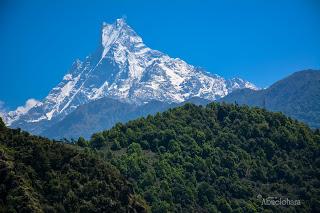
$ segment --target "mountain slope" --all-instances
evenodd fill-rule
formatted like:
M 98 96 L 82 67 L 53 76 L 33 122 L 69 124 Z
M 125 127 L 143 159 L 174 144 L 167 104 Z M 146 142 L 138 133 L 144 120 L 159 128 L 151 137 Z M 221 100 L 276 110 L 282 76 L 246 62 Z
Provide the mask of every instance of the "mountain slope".
M 303 71 L 297 72 L 284 79 L 277 82 L 266 89 L 257 91 L 247 89 L 235 91 L 218 101 L 232 103 L 236 102 L 239 104 L 246 104 L 252 106 L 264 107 L 265 108 L 272 111 L 279 111 L 284 113 L 287 115 L 304 122 L 310 125 L 311 127 L 320 128 L 320 71 L 314 70 Z
M 114 125 L 119 122 L 126 122 L 132 119 L 162 111 L 168 109 L 171 105 L 166 103 L 157 101 L 153 101 L 147 104 L 140 106 L 134 104 L 122 102 L 120 101 L 108 98 L 103 98 L 98 100 L 82 105 L 63 119 L 42 133 L 42 135 L 46 136 L 50 138 L 55 138 L 59 139 L 64 137 L 67 138 L 77 138 L 81 136 L 88 138 L 94 133 L 106 129 L 110 128 Z
M 109 130 L 94 134 L 90 142 L 91 147 L 99 150 L 132 182 L 136 192 L 142 195 L 151 207 L 153 212 L 320 212 L 320 130 L 314 131 L 302 123 L 293 120 L 280 113 L 272 113 L 263 109 L 224 104 L 212 103 L 205 107 L 188 104 L 156 115 L 138 119 L 124 124 L 118 124 Z M 263 199 L 267 202 L 285 202 L 280 205 L 263 205 Z
M 69 72 L 64 76 L 62 81 L 55 87 L 50 92 L 46 98 L 31 108 L 22 113 L 17 111 L 9 112 L 5 119 L 8 125 L 15 127 L 20 127 L 33 133 L 40 134 L 80 106 L 86 103 L 105 97 L 116 99 L 121 101 L 140 105 L 153 100 L 169 103 L 175 103 L 182 102 L 193 97 L 200 97 L 210 100 L 214 100 L 224 96 L 236 89 L 247 88 L 256 88 L 253 84 L 238 78 L 227 80 L 217 75 L 213 75 L 191 65 L 178 58 L 171 58 L 167 55 L 158 51 L 151 49 L 144 44 L 141 37 L 126 23 L 124 19 L 118 19 L 114 24 L 104 24 L 102 28 L 101 41 L 99 47 L 95 53 L 89 56 L 83 61 L 77 60 L 72 66 Z
M 6 128 L 0 118 L 0 185 L 1 189 L 0 194 L 0 212 L 91 212 L 146 212 L 146 205 L 141 200 L 137 198 L 128 182 L 120 175 L 118 170 L 92 153 L 80 151 L 74 146 L 53 142 L 41 137 L 31 136 L 26 132 Z
M 200 105 L 205 105 L 209 103 L 209 101 L 201 98 L 193 98 L 181 103 L 168 103 L 157 101 L 150 101 L 149 103 L 141 105 L 136 105 L 131 103 L 127 103 L 108 98 L 102 98 L 79 107 L 74 111 L 65 117 L 65 118 L 43 132 L 42 135 L 52 138 L 60 139 L 63 138 L 77 138 L 81 136 L 89 139 L 91 135 L 96 132 L 111 128 L 111 127 L 120 122 L 124 123 L 131 120 L 144 116 L 155 114 L 183 104 L 186 102 L 192 103 Z

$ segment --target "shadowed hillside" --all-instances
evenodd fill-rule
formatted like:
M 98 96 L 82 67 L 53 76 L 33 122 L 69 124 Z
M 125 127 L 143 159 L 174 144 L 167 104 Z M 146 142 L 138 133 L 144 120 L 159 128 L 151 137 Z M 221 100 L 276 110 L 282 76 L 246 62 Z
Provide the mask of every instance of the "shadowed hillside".
M 244 104 L 251 106 L 258 106 L 273 111 L 279 111 L 291 117 L 306 123 L 312 127 L 316 128 L 320 128 L 320 71 L 312 70 L 307 70 L 305 71 L 297 72 L 284 79 L 277 82 L 266 89 L 257 91 L 246 89 L 234 91 L 234 92 L 219 100 L 221 102 Z
M 59 213 L 64 212 L 146 212 L 145 203 L 134 194 L 132 188 L 124 178 L 120 175 L 119 171 L 108 163 L 102 160 L 93 153 L 80 151 L 74 146 L 53 142 L 41 137 L 31 136 L 26 132 L 22 132 L 18 129 L 14 130 L 6 128 L 0 119 L 0 212 L 55 212 Z

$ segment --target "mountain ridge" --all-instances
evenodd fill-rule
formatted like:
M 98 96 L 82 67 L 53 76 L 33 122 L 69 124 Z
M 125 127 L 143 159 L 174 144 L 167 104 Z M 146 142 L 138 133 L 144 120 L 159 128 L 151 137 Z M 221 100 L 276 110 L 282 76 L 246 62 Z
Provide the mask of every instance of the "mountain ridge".
M 184 61 L 178 58 L 171 58 L 167 55 L 159 51 L 151 49 L 144 44 L 141 37 L 127 24 L 125 19 L 117 19 L 115 23 L 111 24 L 104 23 L 102 29 L 100 45 L 94 53 L 86 57 L 84 61 L 77 59 L 58 85 L 51 90 L 48 96 L 23 113 L 15 111 L 8 112 L 5 119 L 8 126 L 17 127 L 30 131 L 35 134 L 40 134 L 48 128 L 61 120 L 73 111 L 79 106 L 104 97 L 112 98 L 134 104 L 141 105 L 153 100 L 156 100 L 169 103 L 177 103 L 182 102 L 193 97 L 199 97 L 211 100 L 215 100 L 226 95 L 236 89 L 245 88 L 257 88 L 251 83 L 238 78 L 227 80 L 215 74 L 209 74 L 200 69 L 188 64 Z
M 62 120 L 45 130 L 41 135 L 51 138 L 59 139 L 64 138 L 70 139 L 71 138 L 76 139 L 81 136 L 85 138 L 90 138 L 91 135 L 96 132 L 111 128 L 119 122 L 124 123 L 137 118 L 155 114 L 169 109 L 175 107 L 180 106 L 186 103 L 192 103 L 198 105 L 206 105 L 211 101 L 199 98 L 193 98 L 180 103 L 170 103 L 155 101 L 155 100 L 143 105 L 136 105 L 109 98 L 102 98 L 80 106 L 68 115 Z
M 280 111 L 289 116 L 304 122 L 315 128 L 320 128 L 320 70 L 307 70 L 296 72 L 285 78 L 276 82 L 266 89 L 255 91 L 248 89 L 237 90 L 219 100 L 222 102 L 243 104 L 265 108 L 272 111 Z

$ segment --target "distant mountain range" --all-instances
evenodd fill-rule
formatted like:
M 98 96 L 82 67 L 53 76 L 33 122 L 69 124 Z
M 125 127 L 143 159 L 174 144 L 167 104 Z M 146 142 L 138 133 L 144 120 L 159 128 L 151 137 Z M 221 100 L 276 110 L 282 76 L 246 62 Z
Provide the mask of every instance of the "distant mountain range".
M 223 102 L 243 104 L 265 108 L 272 111 L 278 111 L 306 123 L 312 127 L 316 128 L 320 128 L 320 72 L 313 70 L 307 70 L 305 71 L 297 72 L 286 78 L 277 82 L 266 89 L 258 90 L 245 89 L 237 90 L 222 98 L 216 101 Z M 76 138 L 82 136 L 89 138 L 93 132 L 95 132 L 110 128 L 118 122 L 125 122 L 139 117 L 157 113 L 183 104 L 187 102 L 193 103 L 199 105 L 205 105 L 212 101 L 196 97 L 180 103 L 169 103 L 154 100 L 142 105 L 137 105 L 133 103 L 129 103 L 109 98 L 103 98 L 83 105 L 79 107 L 60 121 L 43 132 L 42 135 L 52 138 Z
M 122 102 L 121 101 L 109 98 L 103 98 L 80 106 L 75 110 L 63 119 L 41 133 L 46 137 L 59 139 L 62 138 L 77 138 L 81 136 L 88 138 L 92 135 L 92 133 L 108 129 L 120 122 L 124 123 L 131 120 L 144 116 L 156 114 L 158 112 L 162 112 L 170 108 L 180 106 L 188 102 L 199 105 L 205 105 L 209 103 L 209 100 L 198 98 L 193 98 L 180 103 L 169 103 L 157 101 L 155 100 L 143 105 L 138 105 L 130 103 Z
M 82 61 L 76 60 L 68 73 L 64 76 L 62 81 L 40 102 L 33 102 L 26 108 L 9 112 L 4 117 L 6 124 L 12 127 L 19 127 L 34 134 L 45 134 L 51 135 L 52 129 L 79 107 L 78 114 L 83 108 L 92 110 L 92 107 L 79 108 L 83 105 L 104 98 L 111 98 L 118 101 L 118 105 L 129 106 L 133 110 L 140 106 L 157 101 L 169 105 L 173 103 L 181 103 L 194 97 L 201 98 L 212 101 L 217 100 L 235 90 L 244 88 L 257 89 L 252 83 L 238 78 L 227 80 L 217 75 L 206 72 L 199 68 L 193 66 L 178 58 L 172 58 L 161 52 L 151 49 L 144 44 L 141 37 L 128 25 L 124 19 L 118 19 L 112 24 L 103 24 L 101 36 L 101 42 L 97 50 Z M 111 112 L 115 102 L 110 101 L 111 109 L 104 109 L 101 113 L 96 111 L 99 115 L 103 112 Z M 71 118 L 74 114 L 67 118 L 66 123 L 76 120 Z M 125 119 L 121 113 L 119 122 Z M 105 103 L 105 99 L 100 102 L 94 103 L 94 107 L 98 103 Z M 103 107 L 108 108 L 108 103 Z M 127 118 L 132 118 L 130 113 Z
M 257 90 L 245 89 L 235 91 L 219 100 L 219 101 L 223 102 L 243 104 L 265 108 L 272 111 L 279 111 L 293 118 L 297 119 L 306 123 L 310 126 L 316 128 L 320 128 L 320 70 L 306 70 L 304 71 L 297 72 L 275 83 L 266 89 L 255 91 Z

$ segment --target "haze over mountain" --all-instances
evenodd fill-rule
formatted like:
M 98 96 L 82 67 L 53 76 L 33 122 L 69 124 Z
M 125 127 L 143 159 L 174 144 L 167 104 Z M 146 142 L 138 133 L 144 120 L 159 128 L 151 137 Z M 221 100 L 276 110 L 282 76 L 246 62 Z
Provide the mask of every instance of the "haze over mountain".
M 42 135 L 51 138 L 59 139 L 64 138 L 77 138 L 81 136 L 89 139 L 91 135 L 96 132 L 111 128 L 117 123 L 124 123 L 137 118 L 149 115 L 153 115 L 158 112 L 162 112 L 170 108 L 176 107 L 188 103 L 193 103 L 199 105 L 206 105 L 211 101 L 200 98 L 193 98 L 180 103 L 168 103 L 154 100 L 142 105 L 136 105 L 131 103 L 121 102 L 121 101 L 109 98 L 102 98 L 80 106 L 63 119 L 41 133 Z
M 304 122 L 315 128 L 320 128 L 320 70 L 306 70 L 304 71 L 297 72 L 275 83 L 266 89 L 257 91 L 248 89 L 237 90 L 223 98 L 220 101 L 232 103 L 236 102 L 239 104 L 246 104 L 246 105 L 262 107 L 272 111 L 279 111 L 291 117 Z
M 141 37 L 126 23 L 125 19 L 117 19 L 115 23 L 111 24 L 104 23 L 102 28 L 101 41 L 97 50 L 82 61 L 78 59 L 74 62 L 69 72 L 64 76 L 62 81 L 55 87 L 50 92 L 41 102 L 36 102 L 31 106 L 22 110 L 17 109 L 6 114 L 4 119 L 7 125 L 14 127 L 19 127 L 35 134 L 40 134 L 72 112 L 78 107 L 82 105 L 105 97 L 140 106 L 154 100 L 167 103 L 179 103 L 194 97 L 198 97 L 213 101 L 224 96 L 237 89 L 246 88 L 257 89 L 252 83 L 238 78 L 227 80 L 217 75 L 208 73 L 201 69 L 188 64 L 184 61 L 178 58 L 171 58 L 167 55 L 156 50 L 152 50 L 144 44 Z

